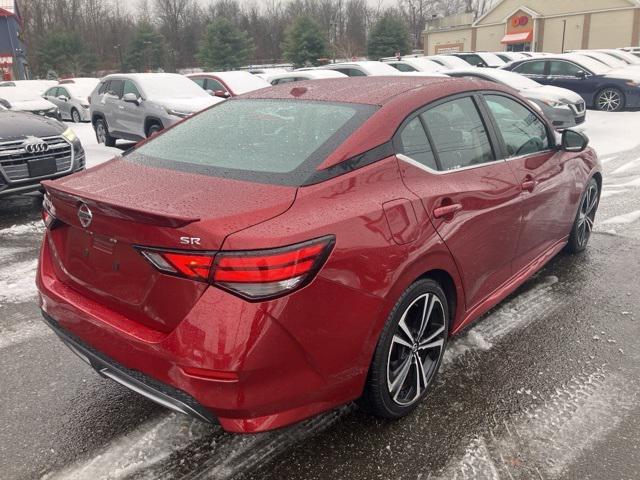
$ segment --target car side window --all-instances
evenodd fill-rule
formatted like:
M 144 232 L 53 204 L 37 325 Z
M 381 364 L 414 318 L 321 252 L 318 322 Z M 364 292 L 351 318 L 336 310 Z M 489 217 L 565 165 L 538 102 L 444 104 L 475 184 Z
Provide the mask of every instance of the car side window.
M 191 78 L 192 82 L 193 81 L 202 88 L 204 89 L 205 87 L 205 78 Z
M 273 85 L 277 85 L 281 84 L 290 83 L 297 81 L 299 79 L 292 77 L 284 77 L 286 78 L 282 78 L 274 80 Z
M 392 66 L 398 70 L 402 72 L 413 72 L 417 71 L 416 69 L 409 65 L 404 63 L 391 63 Z
M 484 62 L 481 57 L 475 54 L 465 54 L 459 56 L 469 63 L 474 66 L 484 65 Z
M 553 76 L 561 76 L 578 77 L 579 73 L 585 71 L 577 65 L 566 61 L 550 61 L 550 70 L 549 74 Z
M 485 99 L 501 133 L 507 150 L 508 157 L 531 154 L 549 149 L 549 141 L 547 129 L 542 121 L 530 110 L 515 100 L 499 95 L 485 95 Z
M 424 112 L 422 116 L 433 141 L 433 146 L 437 153 L 440 164 L 442 170 L 447 171 L 478 165 L 495 160 L 486 129 L 474 101 L 471 97 L 462 97 L 438 105 Z
M 98 93 L 99 94 L 101 95 L 107 93 L 109 88 L 110 81 L 106 81 L 101 83 Z
M 438 169 L 432 149 L 421 121 L 419 117 L 414 117 L 403 129 L 399 136 L 402 153 L 414 160 L 434 170 Z
M 526 75 L 544 75 L 545 71 L 545 61 L 532 61 L 526 62 L 521 64 L 514 68 L 515 72 Z
M 49 91 L 48 89 L 44 95 L 50 97 L 55 97 L 56 95 L 57 88 L 53 87 L 55 88 L 50 88 Z
M 224 91 L 226 92 L 227 90 L 220 82 L 214 79 L 208 78 L 207 81 L 206 86 L 207 84 L 207 90 L 218 91 Z
M 367 75 L 363 72 L 361 70 L 352 68 L 353 69 L 348 69 L 348 73 L 347 74 L 348 76 L 353 77 L 365 76 Z
M 111 80 L 109 86 L 107 93 L 117 97 L 122 99 L 124 86 L 124 81 L 122 80 Z
M 57 91 L 56 97 L 57 96 L 63 96 L 67 98 L 68 99 L 70 98 L 70 94 L 69 93 L 65 88 L 59 87 Z
M 136 86 L 133 82 L 129 80 L 125 80 L 123 90 L 123 96 L 127 94 L 128 93 L 132 93 L 136 95 L 136 98 L 141 98 L 139 91 Z

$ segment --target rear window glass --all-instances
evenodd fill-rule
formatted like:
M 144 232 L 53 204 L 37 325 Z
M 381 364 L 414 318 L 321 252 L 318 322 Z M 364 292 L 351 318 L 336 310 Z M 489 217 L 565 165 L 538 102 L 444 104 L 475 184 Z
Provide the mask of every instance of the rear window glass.
M 311 177 L 320 163 L 375 111 L 376 107 L 366 105 L 320 102 L 282 100 L 240 99 L 225 101 L 171 129 L 127 155 L 127 160 L 183 171 L 259 182 L 289 185 L 301 185 Z

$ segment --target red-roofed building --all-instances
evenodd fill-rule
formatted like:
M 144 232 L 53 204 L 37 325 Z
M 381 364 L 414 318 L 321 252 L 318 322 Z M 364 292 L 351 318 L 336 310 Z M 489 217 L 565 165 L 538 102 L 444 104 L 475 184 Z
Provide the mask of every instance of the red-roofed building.
M 21 38 L 22 20 L 17 0 L 0 0 L 0 80 L 22 79 L 26 79 L 28 75 L 28 66 L 26 58 L 25 46 Z

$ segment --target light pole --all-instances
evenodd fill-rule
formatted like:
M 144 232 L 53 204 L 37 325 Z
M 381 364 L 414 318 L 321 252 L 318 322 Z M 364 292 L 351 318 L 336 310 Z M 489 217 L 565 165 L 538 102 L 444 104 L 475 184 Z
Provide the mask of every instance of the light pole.
M 567 19 L 563 20 L 563 25 L 562 42 L 562 46 L 561 53 L 564 53 L 565 49 L 565 39 L 566 31 Z

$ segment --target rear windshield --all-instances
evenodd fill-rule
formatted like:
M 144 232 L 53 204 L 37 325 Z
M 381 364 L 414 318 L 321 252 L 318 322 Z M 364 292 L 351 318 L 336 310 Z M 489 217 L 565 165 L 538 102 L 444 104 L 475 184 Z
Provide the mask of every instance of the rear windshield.
M 201 113 L 171 129 L 127 155 L 127 160 L 139 163 L 182 171 L 266 183 L 300 186 L 312 176 L 317 166 L 367 119 L 377 108 L 367 105 L 288 100 L 235 99 L 223 102 Z

